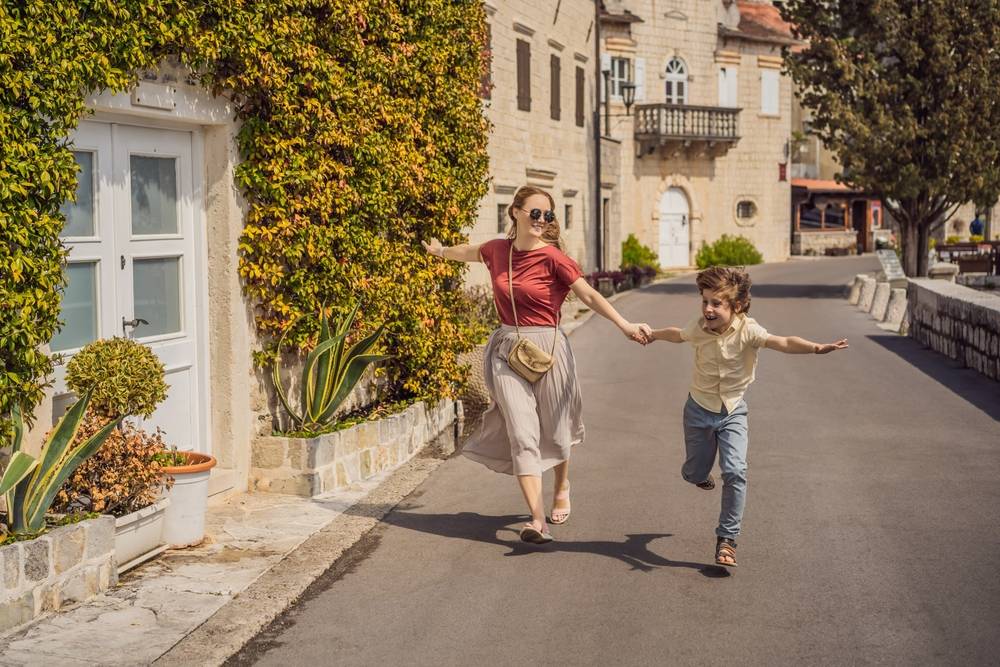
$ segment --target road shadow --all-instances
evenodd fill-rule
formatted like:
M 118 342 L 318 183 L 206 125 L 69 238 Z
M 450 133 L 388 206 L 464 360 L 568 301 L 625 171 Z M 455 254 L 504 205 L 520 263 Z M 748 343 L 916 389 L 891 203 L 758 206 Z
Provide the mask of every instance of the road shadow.
M 826 299 L 841 299 L 847 294 L 848 288 L 843 285 L 803 284 L 788 284 L 762 283 L 753 285 L 751 289 L 752 296 L 756 298 L 772 298 L 776 299 L 795 298 Z M 644 293 L 671 295 L 698 295 L 698 290 L 695 284 L 689 283 L 672 282 L 652 285 L 644 289 Z
M 891 334 L 884 335 L 869 335 L 868 338 L 903 359 L 922 372 L 996 420 L 1000 422 L 1000 384 L 957 362 L 944 355 L 934 351 L 907 337 Z
M 671 537 L 671 534 L 626 534 L 624 541 L 598 540 L 573 541 L 559 540 L 543 545 L 534 545 L 521 542 L 517 531 L 529 518 L 525 515 L 488 516 L 473 512 L 461 512 L 450 514 L 420 513 L 406 510 L 419 509 L 419 506 L 411 505 L 402 509 L 398 508 L 383 516 L 382 523 L 447 538 L 467 540 L 500 546 L 508 550 L 503 556 L 508 557 L 554 553 L 579 553 L 603 556 L 617 560 L 627 565 L 634 571 L 648 572 L 665 567 L 693 569 L 709 578 L 723 578 L 731 575 L 726 569 L 715 565 L 669 559 L 652 551 L 649 546 L 654 540 Z M 500 533 L 510 533 L 511 539 L 501 539 Z M 366 513 L 361 507 L 359 513 Z

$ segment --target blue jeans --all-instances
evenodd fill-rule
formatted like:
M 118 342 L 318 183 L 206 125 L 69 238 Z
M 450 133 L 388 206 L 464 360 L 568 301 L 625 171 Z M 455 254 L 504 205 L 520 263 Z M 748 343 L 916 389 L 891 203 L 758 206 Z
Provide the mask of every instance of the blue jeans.
M 731 413 L 723 406 L 721 414 L 706 410 L 689 396 L 685 405 L 683 418 L 686 450 L 686 460 L 682 467 L 682 477 L 693 485 L 707 480 L 718 455 L 723 484 L 720 518 L 716 533 L 719 537 L 735 538 L 739 535 L 745 504 L 747 485 L 748 414 L 747 404 L 741 400 Z

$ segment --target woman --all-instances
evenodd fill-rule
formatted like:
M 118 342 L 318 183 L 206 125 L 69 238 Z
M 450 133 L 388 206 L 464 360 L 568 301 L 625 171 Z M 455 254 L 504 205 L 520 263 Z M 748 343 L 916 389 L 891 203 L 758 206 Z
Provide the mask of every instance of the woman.
M 552 467 L 555 471 L 552 524 L 566 523 L 571 511 L 568 474 L 571 447 L 583 441 L 582 404 L 573 355 L 566 336 L 558 329 L 560 309 L 570 289 L 584 304 L 619 327 L 627 338 L 645 344 L 650 330 L 647 325 L 629 323 L 586 282 L 578 265 L 562 252 L 552 196 L 535 187 L 521 187 L 507 212 L 513 224 L 506 239 L 495 239 L 479 245 L 466 244 L 444 248 L 436 238 L 422 244 L 428 253 L 444 259 L 468 262 L 484 262 L 488 267 L 501 326 L 491 335 L 484 354 L 484 374 L 492 401 L 479 430 L 465 445 L 463 454 L 495 471 L 516 476 L 532 517 L 519 533 L 522 540 L 538 544 L 551 541 L 542 500 L 542 473 Z M 508 354 L 519 337 L 526 338 L 555 358 L 554 366 L 533 384 L 514 372 L 507 362 Z M 514 298 L 512 304 L 508 282 L 508 265 L 512 266 Z

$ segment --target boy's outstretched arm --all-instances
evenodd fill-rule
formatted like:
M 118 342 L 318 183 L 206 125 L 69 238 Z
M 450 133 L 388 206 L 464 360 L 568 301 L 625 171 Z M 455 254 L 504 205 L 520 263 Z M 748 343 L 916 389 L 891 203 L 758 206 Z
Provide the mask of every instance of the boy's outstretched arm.
M 681 337 L 681 329 L 676 327 L 666 327 L 668 328 L 654 329 L 650 337 L 650 342 L 657 340 L 661 340 L 674 343 L 684 343 L 683 339 Z
M 815 343 L 796 336 L 781 336 L 769 335 L 764 346 L 770 349 L 789 354 L 826 354 L 834 351 L 848 348 L 847 338 L 841 339 L 834 343 L 826 344 Z

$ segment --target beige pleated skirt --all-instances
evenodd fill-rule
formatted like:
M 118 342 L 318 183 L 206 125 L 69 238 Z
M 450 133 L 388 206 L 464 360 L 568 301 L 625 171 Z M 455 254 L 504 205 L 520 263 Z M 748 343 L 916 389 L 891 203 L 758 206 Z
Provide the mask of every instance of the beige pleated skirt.
M 484 353 L 484 377 L 492 400 L 479 428 L 464 446 L 463 455 L 497 472 L 514 475 L 537 475 L 568 459 L 573 446 L 582 442 L 585 434 L 582 418 L 582 401 L 572 350 L 564 333 L 551 327 L 520 327 L 520 334 L 546 351 L 552 349 L 553 336 L 558 335 L 553 366 L 538 382 L 531 384 L 508 367 L 507 356 L 517 337 L 514 327 L 503 325 L 491 334 Z

